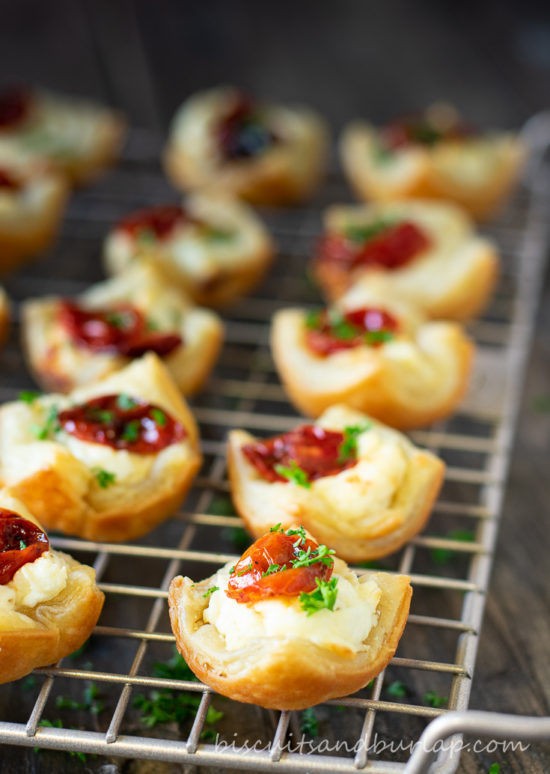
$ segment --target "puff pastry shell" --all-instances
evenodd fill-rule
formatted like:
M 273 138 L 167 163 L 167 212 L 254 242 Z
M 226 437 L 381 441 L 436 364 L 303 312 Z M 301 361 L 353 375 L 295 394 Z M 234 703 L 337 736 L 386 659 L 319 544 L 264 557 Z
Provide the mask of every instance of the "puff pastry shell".
M 341 160 L 348 179 L 360 198 L 367 200 L 388 200 L 408 198 L 426 198 L 447 199 L 462 205 L 475 219 L 484 219 L 491 215 L 511 191 L 518 179 L 525 153 L 521 140 L 513 133 L 498 132 L 455 140 L 444 140 L 432 146 L 414 145 L 396 149 L 389 160 L 380 163 L 377 159 L 379 140 L 378 130 L 367 122 L 355 121 L 344 130 L 340 145 Z
M 129 304 L 137 308 L 147 320 L 154 323 L 156 331 L 174 332 L 182 336 L 182 344 L 162 359 L 184 396 L 199 390 L 213 367 L 220 350 L 223 334 L 223 324 L 214 312 L 193 306 L 183 291 L 171 285 L 154 263 L 138 261 L 119 276 L 91 287 L 76 300 L 86 309 L 104 309 L 114 305 Z M 120 370 L 132 362 L 126 357 L 116 353 L 95 351 L 74 344 L 58 317 L 60 299 L 55 297 L 44 297 L 26 301 L 23 306 L 23 343 L 30 367 L 37 382 L 45 389 L 67 392 Z
M 134 237 L 116 226 L 108 236 L 104 248 L 104 262 L 107 273 L 117 274 L 124 270 L 137 258 L 146 258 L 155 261 L 171 282 L 177 284 L 199 305 L 216 307 L 225 305 L 251 290 L 262 278 L 270 264 L 274 253 L 273 243 L 264 226 L 250 207 L 233 199 L 217 194 L 196 194 L 188 197 L 184 203 L 185 210 L 192 216 L 214 228 L 228 233 L 230 238 L 221 240 L 209 240 L 191 224 L 186 224 L 177 228 L 167 237 L 153 244 L 142 244 Z
M 209 188 L 234 195 L 257 205 L 278 205 L 296 202 L 307 198 L 317 186 L 325 167 L 328 145 L 328 133 L 324 121 L 311 109 L 301 106 L 287 106 L 271 104 L 262 106 L 267 124 L 282 139 L 255 157 L 242 160 L 224 160 L 217 145 L 214 126 L 232 107 L 239 94 L 235 88 L 222 87 L 195 94 L 182 104 L 173 120 L 169 140 L 164 153 L 164 166 L 167 174 L 176 187 L 185 190 Z
M 341 308 L 349 310 L 370 307 L 386 309 L 400 321 L 401 330 L 394 339 L 375 347 L 363 345 L 321 357 L 314 353 L 306 343 L 305 311 L 298 309 L 284 309 L 274 315 L 271 332 L 271 347 L 277 370 L 291 402 L 306 415 L 316 417 L 334 403 L 344 403 L 400 430 L 430 424 L 450 414 L 458 404 L 466 388 L 473 355 L 473 343 L 468 339 L 460 325 L 452 322 L 424 322 L 422 315 L 401 298 L 387 295 L 383 286 L 365 288 L 360 281 L 340 301 Z
M 165 367 L 156 355 L 150 353 L 118 372 L 100 381 L 74 391 L 67 396 L 51 395 L 40 397 L 30 405 L 21 402 L 5 404 L 0 410 L 0 479 L 36 516 L 46 527 L 93 540 L 120 541 L 136 538 L 149 531 L 179 507 L 201 463 L 198 434 L 194 418 Z M 60 410 L 98 396 L 125 393 L 154 404 L 182 423 L 187 432 L 186 437 L 154 454 L 141 455 L 75 439 L 65 433 L 58 433 L 53 440 L 37 440 L 32 431 L 33 424 L 42 425 L 49 408 L 54 404 Z M 117 480 L 106 488 L 101 487 L 95 474 L 98 468 L 114 473 Z
M 271 526 L 280 522 L 284 529 L 300 522 L 318 542 L 335 549 L 338 556 L 352 563 L 377 558 L 394 552 L 422 529 L 428 519 L 442 482 L 445 467 L 443 462 L 432 453 L 418 449 L 403 435 L 344 405 L 338 405 L 327 409 L 315 424 L 327 430 L 341 431 L 350 426 L 368 426 L 367 430 L 358 436 L 357 464 L 337 474 L 314 479 L 308 489 L 290 482 L 270 482 L 263 478 L 242 452 L 242 446 L 259 440 L 241 430 L 230 431 L 228 447 L 228 467 L 233 501 L 249 532 L 256 538 L 266 533 Z
M 94 569 L 78 562 L 68 555 L 51 549 L 46 553 L 55 558 L 55 570 L 66 574 L 66 584 L 54 596 L 31 606 L 16 603 L 13 609 L 9 610 L 4 606 L 0 612 L 0 683 L 12 681 L 24 676 L 37 667 L 49 665 L 68 655 L 78 648 L 88 639 L 99 617 L 104 601 L 104 595 L 96 586 Z M 6 489 L 0 491 L 0 506 L 18 512 L 24 518 L 37 524 L 37 519 Z
M 178 576 L 172 581 L 169 592 L 170 617 L 178 649 L 196 675 L 214 690 L 233 699 L 275 709 L 302 709 L 329 699 L 346 695 L 361 689 L 389 663 L 396 649 L 407 619 L 412 591 L 408 576 L 383 573 L 369 573 L 361 578 L 360 583 L 374 578 L 381 592 L 377 610 L 377 620 L 362 645 L 362 649 L 353 655 L 334 651 L 289 631 L 283 636 L 255 636 L 239 649 L 228 650 L 224 639 L 213 625 L 205 621 L 203 615 L 210 602 L 204 595 L 215 581 L 216 575 L 195 585 L 190 578 Z M 350 572 L 344 563 L 336 558 L 335 568 L 342 576 Z
M 429 317 L 444 319 L 465 319 L 479 314 L 487 303 L 497 278 L 499 262 L 497 250 L 492 242 L 475 234 L 469 217 L 462 209 L 450 203 L 422 200 L 377 202 L 370 205 L 346 205 L 329 207 L 324 218 L 327 233 L 344 233 L 348 227 L 362 226 L 380 220 L 390 222 L 409 222 L 420 228 L 430 242 L 429 247 L 406 265 L 391 270 L 378 266 L 359 266 L 349 271 L 333 262 L 315 262 L 313 270 L 325 296 L 332 301 L 338 298 L 357 280 L 361 279 L 364 287 L 368 287 L 370 280 L 384 279 L 389 297 L 396 292 L 415 304 Z

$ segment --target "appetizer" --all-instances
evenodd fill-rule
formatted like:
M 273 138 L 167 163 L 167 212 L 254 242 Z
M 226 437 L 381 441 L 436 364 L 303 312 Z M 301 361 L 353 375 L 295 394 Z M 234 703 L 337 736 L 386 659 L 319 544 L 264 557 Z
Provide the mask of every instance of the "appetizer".
M 18 402 L 5 404 L 0 410 L 0 483 L 9 487 L 46 527 L 92 540 L 121 541 L 135 538 L 145 534 L 179 507 L 201 463 L 197 429 L 194 419 L 167 370 L 156 355 L 149 353 L 115 374 L 65 396 L 56 394 L 40 396 L 26 392 Z
M 369 279 L 385 278 L 388 295 L 399 293 L 418 306 L 431 318 L 462 319 L 478 315 L 488 301 L 498 275 L 498 254 L 492 242 L 477 235 L 467 214 L 451 203 L 412 200 L 375 203 L 371 205 L 346 205 L 330 207 L 325 214 L 325 232 L 320 241 L 313 265 L 313 274 L 328 299 L 333 302 L 360 278 L 367 287 Z
M 161 357 L 184 396 L 198 391 L 214 365 L 220 349 L 223 333 L 222 323 L 214 312 L 193 306 L 182 290 L 170 285 L 155 265 L 145 262 L 137 262 L 119 276 L 93 286 L 76 299 L 47 297 L 26 301 L 23 306 L 23 341 L 29 364 L 35 378 L 44 389 L 67 392 L 118 371 L 146 352 L 153 352 Z
M 474 347 L 459 324 L 450 322 L 426 322 L 419 311 L 397 296 L 389 296 L 383 287 L 364 287 L 360 280 L 341 300 L 337 306 L 318 310 L 282 309 L 274 315 L 271 334 L 272 352 L 279 375 L 290 399 L 297 408 L 308 416 L 316 417 L 334 403 L 344 403 L 398 429 L 412 428 L 432 423 L 449 415 L 460 401 L 467 385 Z
M 28 158 L 46 160 L 63 173 L 74 183 L 84 183 L 96 176 L 99 171 L 111 164 L 118 155 L 125 133 L 125 121 L 119 113 L 88 100 L 63 96 L 28 88 L 17 88 L 6 89 L 0 95 L 0 148 L 23 154 Z
M 251 290 L 261 279 L 269 266 L 274 253 L 273 243 L 261 221 L 247 205 L 220 195 L 196 194 L 188 198 L 184 204 L 153 207 L 130 214 L 115 226 L 108 236 L 104 248 L 105 267 L 109 274 L 118 274 L 139 258 L 153 260 L 164 272 L 171 282 L 178 285 L 199 305 L 217 307 L 228 303 Z
M 325 545 L 320 545 L 300 527 L 284 531 L 276 524 L 269 532 L 254 543 L 232 568 L 229 562 L 211 577 L 198 583 L 180 576 L 172 581 L 169 592 L 170 617 L 178 649 L 197 677 L 216 691 L 233 699 L 275 709 L 300 709 L 357 691 L 369 683 L 388 664 L 396 649 L 407 619 L 412 591 L 409 576 L 370 572 L 359 577 Z
M 475 218 L 486 218 L 494 212 L 513 188 L 519 176 L 525 153 L 524 145 L 516 134 L 507 132 L 478 133 L 463 123 L 458 113 L 449 105 L 435 104 L 421 114 L 406 116 L 378 130 L 366 122 L 354 122 L 344 132 L 341 144 L 341 153 L 344 169 L 353 187 L 363 200 L 388 200 L 410 198 L 444 198 L 460 204 Z
M 36 160 L 30 160 L 20 153 L 2 147 L 2 129 L 0 116 L 0 272 L 13 269 L 26 259 L 33 257 L 47 250 L 54 240 L 61 224 L 68 194 L 68 186 L 64 177 L 48 165 Z
M 279 523 L 286 528 L 297 522 L 302 523 L 315 539 L 335 550 L 341 558 L 353 563 L 381 557 L 395 551 L 421 530 L 428 519 L 442 482 L 445 466 L 434 454 L 418 449 L 403 435 L 344 405 L 336 405 L 326 410 L 314 424 L 301 425 L 275 438 L 257 439 L 241 429 L 229 433 L 228 466 L 233 501 L 249 532 L 255 537 L 262 536 L 272 524 Z
M 97 586 L 93 569 L 78 562 L 68 555 L 50 548 L 48 537 L 33 514 L 5 488 L 0 493 L 0 684 L 21 678 L 36 668 L 52 664 L 78 649 L 89 637 L 99 617 L 105 597 Z
M 233 87 L 220 87 L 195 94 L 185 101 L 174 117 L 164 157 L 165 170 L 174 185 L 183 190 L 210 188 L 228 193 L 259 205 L 280 205 L 300 201 L 308 197 L 317 186 L 324 171 L 328 147 L 328 133 L 324 122 L 314 111 L 302 106 L 258 103 L 248 95 Z

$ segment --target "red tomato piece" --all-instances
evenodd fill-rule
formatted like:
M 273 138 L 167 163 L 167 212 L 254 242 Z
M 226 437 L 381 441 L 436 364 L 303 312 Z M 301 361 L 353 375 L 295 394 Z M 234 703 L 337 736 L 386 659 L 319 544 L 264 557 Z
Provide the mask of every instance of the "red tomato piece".
M 97 397 L 85 403 L 66 410 L 59 413 L 58 421 L 64 431 L 84 441 L 106 445 L 118 450 L 124 449 L 136 454 L 152 454 L 184 439 L 187 434 L 183 425 L 161 408 L 137 398 L 117 394 Z
M 226 593 L 229 597 L 243 603 L 247 603 L 279 596 L 294 596 L 316 590 L 316 579 L 328 581 L 333 571 L 333 562 L 326 564 L 320 561 L 305 567 L 293 567 L 292 561 L 297 559 L 299 551 L 310 548 L 312 553 L 320 547 L 315 541 L 295 535 L 290 536 L 282 532 L 271 532 L 257 540 L 248 548 L 239 560 L 231 574 Z M 266 573 L 272 565 L 278 565 L 277 571 Z
M 0 508 L 0 585 L 4 585 L 11 581 L 17 570 L 24 565 L 34 561 L 43 553 L 49 549 L 49 541 L 45 533 L 39 526 L 8 509 Z
M 353 348 L 362 345 L 379 346 L 394 336 L 399 329 L 398 319 L 385 310 L 377 308 L 361 308 L 343 313 L 335 320 L 325 309 L 320 313 L 318 323 L 306 331 L 306 341 L 310 349 L 319 356 L 324 357 L 341 350 Z

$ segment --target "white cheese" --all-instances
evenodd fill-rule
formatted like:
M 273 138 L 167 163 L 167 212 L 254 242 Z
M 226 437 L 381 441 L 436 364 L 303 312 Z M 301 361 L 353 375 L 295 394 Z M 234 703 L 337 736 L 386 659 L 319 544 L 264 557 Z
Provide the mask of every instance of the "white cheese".
M 358 578 L 340 560 L 335 560 L 335 570 L 333 576 L 338 579 L 338 593 L 334 610 L 323 609 L 308 616 L 296 597 L 268 599 L 249 604 L 241 603 L 229 598 L 225 592 L 229 578 L 229 565 L 221 569 L 212 582 L 220 588 L 211 594 L 208 606 L 203 613 L 204 620 L 212 625 L 222 637 L 228 650 L 235 650 L 246 646 L 251 639 L 258 637 L 280 637 L 286 639 L 306 639 L 321 647 L 350 657 L 365 649 L 365 641 L 378 619 L 377 609 L 381 594 L 380 589 L 374 579 Z
M 50 600 L 57 596 L 67 585 L 68 572 L 66 562 L 52 551 L 47 551 L 34 561 L 24 564 L 14 575 L 11 581 L 6 585 L 15 591 L 14 601 L 15 607 L 34 607 L 39 604 Z

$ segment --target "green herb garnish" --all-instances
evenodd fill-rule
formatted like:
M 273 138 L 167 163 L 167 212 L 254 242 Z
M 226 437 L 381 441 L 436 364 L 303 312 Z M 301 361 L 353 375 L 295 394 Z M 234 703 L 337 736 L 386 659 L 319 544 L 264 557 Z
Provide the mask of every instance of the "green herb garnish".
M 425 703 L 435 708 L 438 708 L 447 704 L 449 698 L 440 696 L 434 691 L 430 691 L 425 694 L 423 698 Z
M 345 318 L 338 310 L 332 309 L 329 313 L 330 331 L 331 335 L 340 340 L 351 340 L 360 334 L 359 329 L 348 321 Z
M 36 399 L 40 397 L 41 393 L 34 391 L 30 390 L 26 390 L 20 392 L 17 399 L 28 404 L 32 404 Z
M 136 235 L 136 239 L 139 243 L 143 245 L 154 244 L 157 238 L 155 233 L 152 229 L 146 228 L 142 228 L 137 231 Z
M 266 571 L 262 573 L 262 577 L 268 576 L 280 570 L 281 568 L 282 567 L 278 564 L 270 564 Z
M 299 551 L 296 559 L 291 561 L 293 568 L 307 567 L 317 563 L 321 563 L 332 568 L 334 561 L 333 556 L 335 553 L 334 549 L 330 549 L 325 545 L 319 545 L 318 548 L 312 551 L 309 545 L 306 551 L 301 550 Z
M 281 464 L 274 465 L 275 473 L 300 486 L 307 489 L 311 488 L 311 484 L 308 479 L 307 474 L 302 468 L 300 468 L 294 460 L 290 460 L 288 467 Z
M 311 592 L 302 592 L 299 597 L 299 601 L 303 609 L 309 616 L 323 609 L 333 610 L 337 597 L 337 577 L 327 581 L 316 578 L 317 589 Z
M 307 708 L 301 713 L 300 724 L 300 732 L 303 734 L 307 734 L 314 737 L 319 735 L 319 726 L 317 717 L 313 708 Z
M 315 330 L 319 329 L 321 327 L 322 317 L 322 310 L 318 309 L 311 309 L 313 310 L 308 310 L 305 316 L 305 324 L 308 329 Z
M 90 418 L 94 421 L 96 421 L 102 424 L 110 424 L 114 422 L 115 416 L 114 412 L 110 410 L 96 409 L 89 411 Z
M 357 440 L 359 435 L 371 429 L 372 427 L 372 423 L 367 422 L 359 425 L 348 426 L 344 428 L 343 433 L 344 438 L 339 447 L 339 456 L 337 462 L 342 464 L 355 459 L 357 455 Z
M 46 440 L 53 431 L 53 433 L 57 432 L 61 429 L 58 423 L 58 409 L 56 405 L 52 405 L 49 409 L 46 418 L 44 426 L 40 426 L 33 424 L 30 428 L 31 432 L 35 435 L 38 440 Z
M 410 696 L 411 692 L 409 688 L 403 682 L 399 681 L 395 681 L 388 685 L 385 690 L 386 694 L 394 698 L 404 698 Z
M 369 345 L 374 345 L 391 341 L 395 338 L 395 334 L 391 331 L 382 329 L 383 330 L 371 331 L 367 331 L 365 334 L 365 342 Z
M 23 550 L 27 548 L 27 544 L 22 540 L 20 540 L 19 543 L 19 550 Z
M 121 438 L 129 443 L 132 443 L 138 440 L 140 431 L 140 421 L 136 419 L 126 423 L 122 432 Z
M 118 329 L 124 329 L 132 326 L 134 319 L 133 314 L 126 312 L 116 312 L 114 311 L 107 314 L 105 318 L 108 323 L 114 327 Z
M 500 764 L 495 762 L 496 763 L 492 763 L 488 771 L 488 774 L 500 774 L 501 769 L 501 765 Z
M 217 586 L 213 586 L 209 588 L 203 595 L 204 598 L 207 598 L 220 588 Z
M 395 157 L 395 151 L 390 148 L 383 143 L 379 142 L 373 146 L 371 151 L 372 157 L 376 164 L 384 165 L 392 161 Z
M 270 528 L 270 532 L 272 533 L 277 532 L 284 532 L 284 530 L 282 528 L 282 523 L 280 522 Z
M 251 563 L 237 573 L 238 576 L 241 576 L 253 570 L 253 566 L 252 561 Z
M 296 541 L 295 545 L 300 545 L 305 542 L 306 538 L 305 527 L 301 526 L 296 529 L 288 529 L 285 533 L 289 536 L 296 536 L 300 537 L 298 541 Z
M 153 690 L 146 696 L 140 693 L 135 697 L 134 706 L 141 710 L 141 722 L 150 728 L 160 723 L 176 723 L 181 724 L 190 719 L 194 718 L 202 697 L 202 693 L 191 693 L 173 690 Z M 155 662 L 153 670 L 153 676 L 175 680 L 198 681 L 179 653 L 175 651 L 173 656 L 168 662 Z M 223 717 L 223 713 L 217 710 L 211 705 L 208 709 L 205 721 L 207 725 L 213 725 Z M 207 738 L 211 733 L 211 729 L 207 729 L 201 733 L 201 739 Z
M 147 318 L 146 321 L 146 330 L 149 331 L 158 331 L 160 328 L 159 324 L 154 320 L 151 318 Z
M 222 529 L 221 536 L 230 541 L 236 550 L 242 552 L 250 546 L 250 539 L 245 530 L 241 527 L 226 527 Z
M 126 411 L 130 410 L 134 408 L 138 405 L 137 401 L 125 393 L 121 393 L 117 398 L 117 405 L 121 410 Z
M 160 427 L 166 426 L 167 422 L 167 417 L 165 413 L 161 410 L 157 408 L 151 408 L 151 414 L 156 424 Z
M 362 244 L 366 243 L 393 226 L 393 222 L 381 219 L 380 219 L 367 224 L 350 224 L 345 230 L 345 235 L 348 240 Z
M 435 548 L 430 550 L 430 555 L 433 562 L 440 565 L 447 565 L 458 554 L 451 549 Z M 475 539 L 475 534 L 470 530 L 457 529 L 450 532 L 445 538 L 465 542 L 473 542 Z
M 91 469 L 94 473 L 98 483 L 101 488 L 105 489 L 116 482 L 116 474 L 115 474 L 99 467 L 95 467 Z
M 208 242 L 221 243 L 232 241 L 235 237 L 236 232 L 232 229 L 220 227 L 218 226 L 208 225 L 203 232 L 203 236 Z

